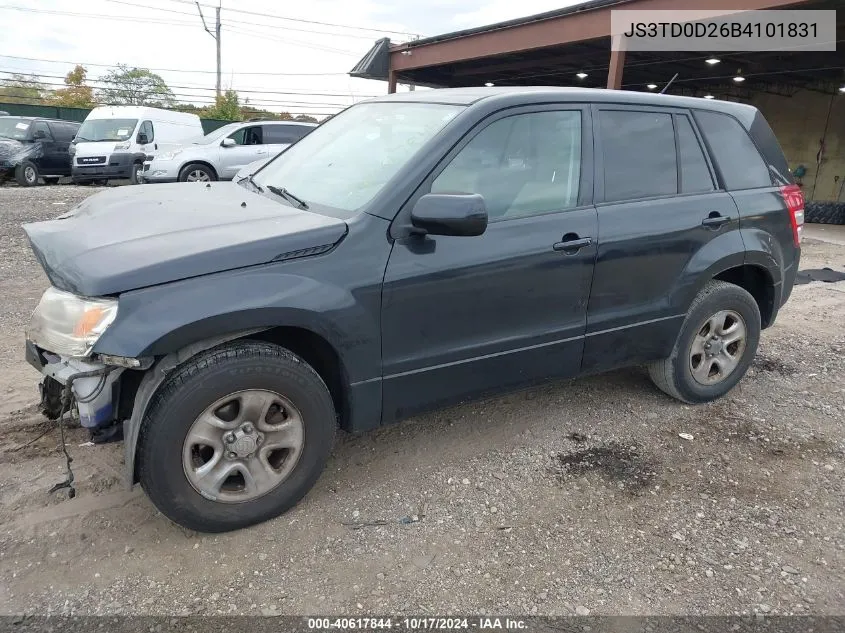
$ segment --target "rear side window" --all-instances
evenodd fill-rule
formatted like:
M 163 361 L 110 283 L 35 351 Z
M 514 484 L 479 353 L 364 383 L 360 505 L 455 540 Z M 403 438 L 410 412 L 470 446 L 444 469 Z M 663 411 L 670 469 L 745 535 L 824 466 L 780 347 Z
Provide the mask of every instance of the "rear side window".
M 650 112 L 605 110 L 600 112 L 600 121 L 604 162 L 604 178 L 605 200 L 609 202 L 676 194 L 678 190 L 678 175 L 674 128 L 671 114 Z
M 265 144 L 290 144 L 296 142 L 299 138 L 291 127 L 286 125 L 265 125 L 263 128 L 263 139 Z
M 682 193 L 700 193 L 714 191 L 714 185 L 704 152 L 693 130 L 690 120 L 685 116 L 677 116 L 675 120 L 677 133 L 681 180 L 681 185 L 680 189 Z
M 733 117 L 720 113 L 697 111 L 694 115 L 707 141 L 727 190 L 737 190 L 772 186 L 772 179 L 767 167 L 747 132 Z
M 70 142 L 73 134 L 65 124 L 58 122 L 50 122 L 48 125 L 54 139 L 58 142 Z

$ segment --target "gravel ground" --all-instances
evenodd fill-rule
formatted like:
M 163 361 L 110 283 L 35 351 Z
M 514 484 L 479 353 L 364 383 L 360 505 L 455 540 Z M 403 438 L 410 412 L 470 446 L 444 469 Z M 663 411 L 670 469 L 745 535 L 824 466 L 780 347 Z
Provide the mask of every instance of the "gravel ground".
M 742 384 L 723 401 L 700 407 L 684 406 L 657 392 L 641 369 L 631 369 L 465 405 L 360 436 L 340 436 L 327 471 L 304 502 L 281 518 L 237 533 L 209 536 L 188 532 L 166 522 L 139 490 L 121 489 L 121 446 L 88 447 L 81 429 L 69 433 L 79 494 L 72 501 L 46 491 L 65 476 L 55 431 L 25 447 L 47 427 L 34 410 L 37 374 L 22 361 L 22 328 L 47 282 L 29 250 L 19 224 L 55 216 L 97 189 L 63 186 L 0 190 L 0 392 L 5 396 L 0 412 L 0 613 L 71 614 L 433 614 L 493 612 L 515 614 L 845 614 L 845 441 L 845 283 L 799 285 L 775 326 L 764 333 L 758 359 Z M 844 245 L 807 239 L 804 248 L 803 268 L 845 266 Z

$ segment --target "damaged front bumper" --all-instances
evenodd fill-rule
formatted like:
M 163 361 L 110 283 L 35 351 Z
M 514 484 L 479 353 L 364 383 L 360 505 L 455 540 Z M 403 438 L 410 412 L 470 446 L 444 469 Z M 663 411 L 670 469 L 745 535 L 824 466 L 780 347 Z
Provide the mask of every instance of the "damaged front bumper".
M 80 421 L 83 427 L 92 428 L 110 425 L 116 421 L 118 409 L 120 383 L 118 379 L 124 368 L 107 365 L 97 360 L 62 357 L 40 348 L 27 339 L 25 353 L 27 361 L 43 375 L 56 381 L 64 387 L 69 388 L 77 407 Z

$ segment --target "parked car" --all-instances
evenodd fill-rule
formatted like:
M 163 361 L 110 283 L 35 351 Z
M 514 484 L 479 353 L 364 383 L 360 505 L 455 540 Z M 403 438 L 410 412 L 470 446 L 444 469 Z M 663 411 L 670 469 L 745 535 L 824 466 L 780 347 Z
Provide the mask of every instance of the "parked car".
M 10 114 L 8 112 L 0 110 L 0 116 L 9 116 Z
M 259 122 L 239 122 L 226 125 L 177 149 L 159 154 L 144 164 L 143 178 L 145 182 L 153 183 L 231 180 L 245 166 L 259 160 L 268 160 L 309 133 L 317 125 L 312 123 L 280 121 L 263 121 Z
M 164 515 L 190 529 L 213 532 L 239 528 L 277 516 L 297 503 L 314 484 L 327 462 L 336 428 L 364 431 L 446 405 L 547 381 L 645 363 L 657 387 L 678 400 L 697 405 L 723 396 L 740 381 L 754 358 L 762 328 L 770 327 L 791 293 L 800 257 L 803 199 L 770 127 L 757 109 L 737 103 L 609 90 L 472 88 L 404 93 L 354 105 L 313 131 L 250 179 L 238 183 L 112 189 L 89 198 L 59 220 L 24 225 L 32 245 L 51 282 L 33 315 L 26 334 L 26 358 L 45 376 L 44 393 L 65 389 L 76 395 L 80 419 L 87 427 L 123 429 L 128 480 L 138 481 Z
M 20 186 L 35 186 L 41 178 L 46 184 L 56 184 L 62 176 L 71 176 L 70 143 L 80 124 L 75 122 L 34 117 L 0 116 L 0 183 L 13 177 Z
M 74 154 L 73 181 L 82 184 L 98 181 L 116 179 L 130 179 L 134 184 L 139 182 L 139 175 L 147 155 L 170 151 L 186 140 L 202 134 L 202 126 L 198 115 L 142 106 L 101 106 L 93 109 L 87 116 L 74 141 L 72 150 Z

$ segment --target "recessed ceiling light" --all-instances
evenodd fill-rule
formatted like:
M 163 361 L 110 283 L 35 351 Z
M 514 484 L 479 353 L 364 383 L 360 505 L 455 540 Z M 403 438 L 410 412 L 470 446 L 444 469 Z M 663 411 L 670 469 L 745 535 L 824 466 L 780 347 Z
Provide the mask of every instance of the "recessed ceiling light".
M 653 83 L 651 83 L 646 85 L 649 90 L 653 90 L 657 88 L 657 85 Z
M 583 79 L 587 77 L 588 75 L 588 74 L 584 72 L 580 72 L 575 75 L 580 79 Z
M 741 76 L 742 75 L 738 75 L 733 78 L 734 83 L 735 82 L 740 83 L 745 81 L 745 77 Z
M 484 84 L 486 85 L 484 86 L 488 87 L 492 87 L 495 85 L 491 82 L 488 82 Z
M 705 62 L 710 65 L 714 65 L 720 63 L 721 60 L 717 58 L 713 57 L 706 59 Z
M 706 99 L 713 99 L 715 98 L 712 94 L 708 94 L 703 97 Z

